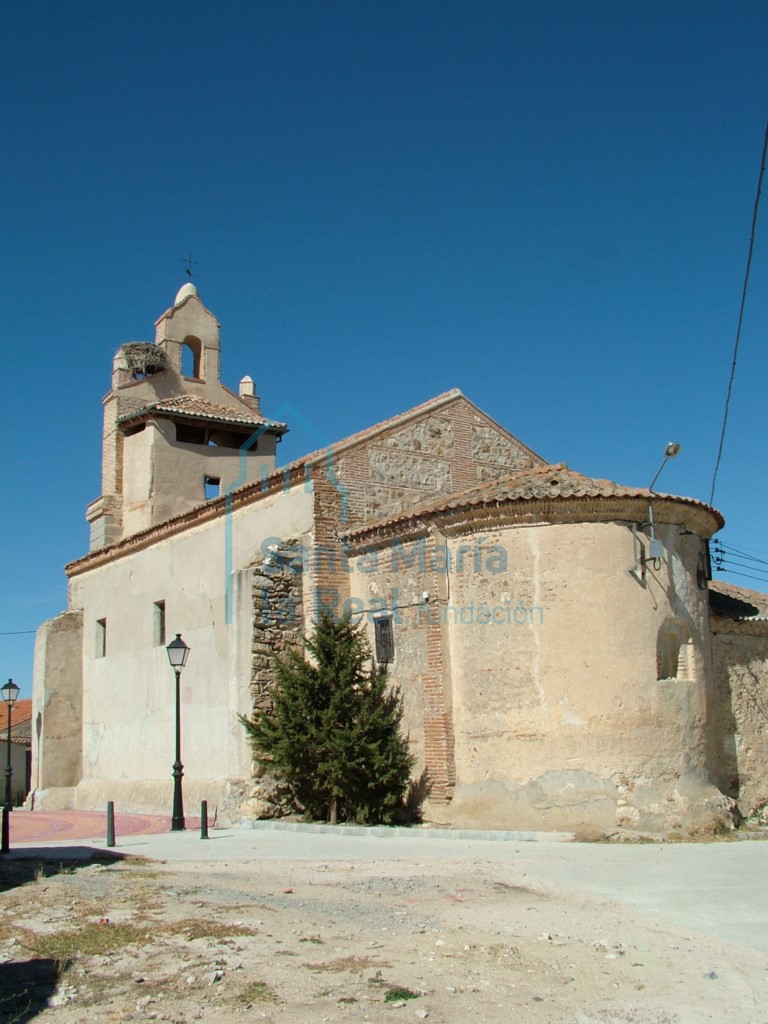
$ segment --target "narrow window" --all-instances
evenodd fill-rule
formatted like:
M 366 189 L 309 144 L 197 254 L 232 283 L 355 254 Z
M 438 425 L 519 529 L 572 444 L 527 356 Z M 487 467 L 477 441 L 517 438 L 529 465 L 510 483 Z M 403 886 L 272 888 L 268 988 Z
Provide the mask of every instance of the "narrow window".
M 220 478 L 208 476 L 204 477 L 205 499 L 208 500 L 219 497 L 221 492 L 221 483 Z
M 668 622 L 660 629 L 657 639 L 657 679 L 661 680 L 672 679 L 694 679 L 693 641 L 687 634 L 687 630 L 681 624 Z
M 107 652 L 107 621 L 105 617 L 96 621 L 96 657 L 99 658 L 105 657 Z
M 391 615 L 374 618 L 375 648 L 376 660 L 381 665 L 386 665 L 393 661 L 394 657 L 394 646 L 393 625 Z
M 156 646 L 165 644 L 166 636 L 166 628 L 165 601 L 161 600 L 154 603 L 153 608 L 153 625 L 154 643 Z
M 676 678 L 680 645 L 680 637 L 676 630 L 670 629 L 659 632 L 657 646 L 657 679 L 663 679 Z
M 184 341 L 182 345 L 181 360 L 182 375 L 188 378 L 201 379 L 201 363 L 202 345 L 200 339 L 189 335 Z

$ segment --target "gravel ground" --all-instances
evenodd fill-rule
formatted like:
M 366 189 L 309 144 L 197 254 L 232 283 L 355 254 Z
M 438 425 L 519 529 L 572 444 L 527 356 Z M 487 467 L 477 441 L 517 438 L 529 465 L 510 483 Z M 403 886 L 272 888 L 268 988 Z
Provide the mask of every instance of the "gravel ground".
M 187 862 L 174 864 L 133 859 L 76 866 L 30 861 L 0 863 L 0 1022 L 48 1021 L 70 1024 L 100 1021 L 234 1022 L 246 1019 L 281 1024 L 359 1021 L 507 1022 L 511 1017 L 535 1024 L 673 1024 L 732 1021 L 767 1024 L 768 953 L 677 926 L 623 905 L 533 880 L 513 866 L 460 856 L 427 861 L 264 861 L 233 864 Z

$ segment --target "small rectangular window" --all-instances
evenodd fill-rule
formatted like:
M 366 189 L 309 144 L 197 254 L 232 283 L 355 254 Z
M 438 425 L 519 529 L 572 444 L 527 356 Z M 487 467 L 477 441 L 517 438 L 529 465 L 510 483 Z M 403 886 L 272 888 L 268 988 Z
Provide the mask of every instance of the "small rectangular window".
M 107 621 L 105 617 L 96 621 L 96 657 L 99 658 L 105 657 L 107 652 Z
M 384 665 L 388 664 L 394 660 L 394 647 L 393 624 L 391 616 L 382 616 L 374 619 L 375 647 L 376 660 L 379 664 Z
M 206 476 L 204 480 L 205 494 L 205 499 L 208 500 L 219 497 L 221 492 L 221 483 L 220 478 Z
M 154 603 L 153 608 L 153 632 L 155 645 L 164 645 L 166 638 L 166 627 L 165 604 L 165 600 L 161 600 Z

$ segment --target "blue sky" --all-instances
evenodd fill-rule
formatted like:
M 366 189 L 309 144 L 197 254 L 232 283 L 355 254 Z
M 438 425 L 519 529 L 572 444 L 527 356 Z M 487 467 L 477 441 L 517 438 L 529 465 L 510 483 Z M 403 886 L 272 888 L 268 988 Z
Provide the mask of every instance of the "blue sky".
M 288 401 L 331 442 L 455 386 L 540 454 L 585 473 L 647 487 L 669 439 L 683 444 L 657 487 L 708 500 L 732 355 L 768 106 L 768 6 L 762 2 L 413 2 L 81 2 L 4 4 L 0 19 L 4 154 L 0 174 L 5 470 L 2 482 L 5 583 L 0 594 L 0 633 L 1 667 L 30 693 L 33 636 L 25 632 L 66 607 L 65 563 L 88 550 L 84 507 L 100 493 L 101 396 L 108 390 L 112 355 L 121 342 L 153 338 L 153 324 L 185 279 L 182 259 L 192 252 L 199 295 L 222 323 L 223 380 L 232 387 L 247 372 L 255 379 L 267 415 Z M 714 501 L 728 519 L 722 539 L 768 560 L 762 517 L 768 499 L 764 459 L 768 248 L 768 199 L 760 217 L 729 425 Z M 284 462 L 317 444 L 298 428 L 283 443 Z M 768 590 L 768 584 L 731 575 L 732 581 Z

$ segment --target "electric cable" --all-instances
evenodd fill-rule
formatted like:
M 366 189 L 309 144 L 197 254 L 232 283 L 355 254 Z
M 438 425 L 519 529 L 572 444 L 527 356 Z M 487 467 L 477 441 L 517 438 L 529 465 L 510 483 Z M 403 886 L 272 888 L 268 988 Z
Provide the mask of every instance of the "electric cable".
M 730 375 L 727 390 L 722 426 L 713 477 L 709 505 L 714 503 L 715 486 L 723 450 L 730 403 L 733 383 L 735 375 L 741 333 L 751 268 L 758 211 L 768 149 L 768 121 L 767 123 L 756 195 L 753 211 L 750 240 L 735 341 Z

